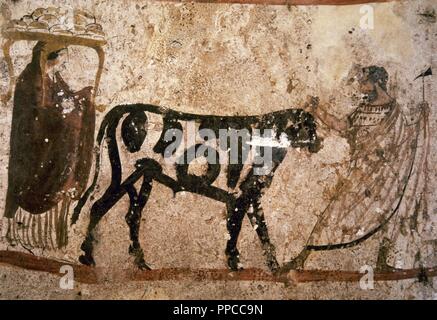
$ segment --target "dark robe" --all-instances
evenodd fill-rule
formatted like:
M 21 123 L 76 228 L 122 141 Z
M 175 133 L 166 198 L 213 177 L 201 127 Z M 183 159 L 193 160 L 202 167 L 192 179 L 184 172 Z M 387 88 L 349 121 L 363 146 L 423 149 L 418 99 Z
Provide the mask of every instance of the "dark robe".
M 40 214 L 46 212 L 55 206 L 64 198 L 77 199 L 85 188 L 91 167 L 92 153 L 95 125 L 95 107 L 92 101 L 92 87 L 86 87 L 74 93 L 63 80 L 58 72 L 52 80 L 47 74 L 43 74 L 40 65 L 41 50 L 44 43 L 38 43 L 33 50 L 32 61 L 26 67 L 17 80 L 15 91 L 10 144 L 10 156 L 8 176 L 8 187 L 5 212 L 5 217 L 10 218 L 14 217 L 18 206 L 32 214 Z M 43 89 L 43 77 L 45 77 L 45 86 Z M 43 90 L 45 97 L 43 102 Z

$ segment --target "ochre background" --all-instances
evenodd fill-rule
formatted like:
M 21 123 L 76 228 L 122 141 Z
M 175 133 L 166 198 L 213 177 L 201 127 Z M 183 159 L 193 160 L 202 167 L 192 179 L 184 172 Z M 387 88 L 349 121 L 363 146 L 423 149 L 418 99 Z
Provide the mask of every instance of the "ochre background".
M 55 1 L 58 6 L 84 8 L 95 14 L 107 34 L 106 59 L 97 102 L 110 108 L 118 104 L 139 102 L 160 105 L 186 112 L 222 115 L 250 115 L 302 106 L 308 95 L 319 96 L 322 103 L 329 103 L 333 114 L 344 116 L 353 110 L 352 89 L 345 84 L 347 74 L 353 64 L 384 66 L 389 74 L 389 92 L 406 111 L 421 100 L 421 83 L 412 79 L 433 62 L 431 54 L 435 48 L 436 24 L 425 20 L 418 13 L 435 7 L 435 1 L 408 1 L 374 4 L 374 30 L 360 30 L 360 5 L 342 6 L 275 6 L 263 5 L 174 3 L 146 1 L 100 1 Z M 103 283 L 98 285 L 75 284 L 74 290 L 60 290 L 58 276 L 24 270 L 4 265 L 0 265 L 0 298 L 235 298 L 283 299 L 370 298 L 435 298 L 436 278 L 425 284 L 414 279 L 394 282 L 377 282 L 374 290 L 360 290 L 358 283 L 335 283 L 323 282 L 289 285 L 257 281 L 197 281 L 191 280 L 144 282 L 119 282 L 125 272 L 134 270 L 133 263 L 127 252 L 129 242 L 127 225 L 123 219 L 129 202 L 124 198 L 102 221 L 98 228 L 95 255 L 97 265 L 104 268 Z M 174 199 L 171 190 L 155 183 L 151 197 L 143 213 L 141 240 L 147 261 L 155 268 L 226 268 L 224 249 L 227 237 L 224 205 L 191 193 L 178 194 Z M 276 246 L 280 263 L 290 260 L 300 251 L 332 187 L 348 156 L 349 147 L 345 140 L 333 134 L 326 137 L 323 150 L 309 157 L 306 153 L 290 152 L 275 177 L 273 185 L 262 200 L 272 240 Z M 428 266 L 437 265 L 436 255 L 436 153 L 432 151 L 430 159 L 430 179 L 429 210 L 433 226 L 412 245 L 406 237 L 397 246 L 398 250 L 390 256 L 390 263 L 403 268 L 413 268 L 417 247 L 429 255 L 424 262 Z M 311 269 L 344 270 L 358 270 L 364 265 L 374 266 L 382 234 L 378 234 L 359 246 L 349 249 L 311 254 L 306 267 Z M 69 52 L 70 66 L 67 80 L 76 89 L 93 83 L 97 59 L 92 49 L 71 48 Z M 12 105 L 12 101 L 0 109 L 0 212 L 3 212 L 7 183 L 8 155 Z M 239 246 L 244 267 L 266 268 L 257 236 L 245 218 Z M 37 255 L 77 262 L 88 219 L 87 206 L 78 223 L 69 232 L 70 242 L 67 248 L 58 252 L 33 250 Z M 15 19 L 38 8 L 53 5 L 53 1 L 5 1 Z M 17 75 L 29 61 L 33 43 L 20 42 L 14 45 L 12 53 Z M 436 135 L 435 88 L 427 77 L 427 99 L 431 104 L 431 136 L 432 150 L 436 150 Z M 9 80 L 5 61 L 1 59 L 0 89 L 5 92 Z M 100 183 L 103 189 L 111 177 L 106 158 Z M 0 249 L 26 251 L 1 241 Z M 98 124 L 104 114 L 98 113 Z

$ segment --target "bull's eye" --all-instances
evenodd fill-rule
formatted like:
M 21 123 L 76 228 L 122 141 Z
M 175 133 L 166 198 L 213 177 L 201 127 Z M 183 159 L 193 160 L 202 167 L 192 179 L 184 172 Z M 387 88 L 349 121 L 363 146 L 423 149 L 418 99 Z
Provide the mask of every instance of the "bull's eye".
M 122 124 L 121 131 L 121 135 L 124 143 L 129 152 L 133 153 L 139 151 L 141 147 L 145 140 L 147 133 L 147 118 L 146 114 L 142 111 L 134 111 L 127 116 L 124 120 Z
M 310 137 L 309 136 L 307 128 L 303 127 L 305 128 L 300 129 L 298 135 L 299 141 L 305 141 L 309 140 Z

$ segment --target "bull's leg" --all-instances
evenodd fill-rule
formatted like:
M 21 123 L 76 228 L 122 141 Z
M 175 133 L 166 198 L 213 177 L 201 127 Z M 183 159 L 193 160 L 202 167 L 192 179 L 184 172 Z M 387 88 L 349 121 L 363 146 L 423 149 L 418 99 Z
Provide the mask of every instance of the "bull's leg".
M 90 214 L 90 221 L 88 227 L 86 237 L 80 248 L 84 251 L 84 255 L 79 256 L 79 260 L 82 264 L 89 265 L 95 265 L 95 262 L 93 258 L 93 247 L 94 237 L 93 233 L 95 228 L 101 219 L 109 210 L 115 203 L 119 201 L 121 197 L 125 194 L 125 191 L 118 188 L 109 187 L 103 196 L 93 204 Z
M 263 211 L 260 204 L 260 200 L 264 189 L 270 185 L 273 174 L 268 177 L 258 177 L 253 170 L 241 184 L 240 188 L 243 192 L 241 196 L 236 200 L 236 208 L 235 210 L 237 214 L 233 215 L 234 219 L 230 227 L 231 239 L 228 243 L 227 249 L 231 252 L 232 249 L 236 250 L 236 246 L 237 238 L 241 228 L 242 220 L 247 212 L 249 220 L 256 231 L 261 242 L 264 254 L 266 258 L 266 263 L 270 270 L 274 272 L 278 271 L 279 265 L 276 259 L 275 247 L 270 240 L 267 227 L 265 220 Z M 236 251 L 237 255 L 238 257 L 238 251 Z
M 130 205 L 129 210 L 125 218 L 130 230 L 130 238 L 132 243 L 129 247 L 129 252 L 135 259 L 135 263 L 139 268 L 143 270 L 145 269 L 149 270 L 151 269 L 147 264 L 144 259 L 144 254 L 139 241 L 139 234 L 142 210 L 146 204 L 150 194 L 152 187 L 152 177 L 144 176 L 140 191 L 138 195 L 133 185 L 127 187 L 127 191 L 129 195 L 130 201 Z
M 228 213 L 227 218 L 227 228 L 230 237 L 227 243 L 226 252 L 227 259 L 228 265 L 230 269 L 236 271 L 242 268 L 239 264 L 239 252 L 237 248 L 237 243 L 239 234 L 241 229 L 242 221 L 248 209 L 250 204 L 245 198 L 239 198 L 231 203 L 227 203 L 227 209 Z
M 241 226 L 245 215 L 247 214 L 253 227 L 256 231 L 261 242 L 264 254 L 267 260 L 267 265 L 271 271 L 275 272 L 279 269 L 279 265 L 276 259 L 275 249 L 274 245 L 270 242 L 267 226 L 265 222 L 264 215 L 259 200 L 261 193 L 255 192 L 249 195 L 243 195 L 237 199 L 234 204 L 228 204 L 228 215 L 227 226 L 230 237 L 227 244 L 226 251 L 229 266 L 231 270 L 238 270 L 242 268 L 239 265 L 239 253 L 237 246 L 238 237 L 241 230 Z M 253 211 L 249 210 L 252 205 Z
M 264 254 L 266 258 L 266 263 L 269 268 L 272 272 L 278 271 L 279 267 L 276 257 L 276 253 L 274 245 L 271 243 L 268 232 L 267 226 L 265 220 L 264 213 L 260 205 L 260 198 L 259 196 L 252 199 L 252 208 L 249 209 L 247 213 L 251 223 L 253 227 L 256 231 L 261 242 Z

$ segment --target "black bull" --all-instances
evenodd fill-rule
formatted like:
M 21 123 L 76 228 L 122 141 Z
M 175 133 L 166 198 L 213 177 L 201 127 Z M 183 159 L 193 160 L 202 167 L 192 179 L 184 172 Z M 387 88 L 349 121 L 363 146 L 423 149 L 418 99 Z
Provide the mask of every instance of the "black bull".
M 111 182 L 101 197 L 92 204 L 86 238 L 80 248 L 85 252 L 79 259 L 83 264 L 94 265 L 93 252 L 93 232 L 100 220 L 126 193 L 130 201 L 130 206 L 126 215 L 126 221 L 129 227 L 131 243 L 129 253 L 135 257 L 135 262 L 141 269 L 148 269 L 139 240 L 139 233 L 142 210 L 146 204 L 152 188 L 152 182 L 156 181 L 172 189 L 174 193 L 185 191 L 196 193 L 225 203 L 227 208 L 227 228 L 230 237 L 227 243 L 226 252 L 229 268 L 233 270 L 239 269 L 239 253 L 237 247 L 237 241 L 244 216 L 248 215 L 250 221 L 255 228 L 261 243 L 268 267 L 273 271 L 278 270 L 279 266 L 276 257 L 274 245 L 270 241 L 266 224 L 260 202 L 264 190 L 270 186 L 274 173 L 285 157 L 288 148 L 278 147 L 271 147 L 271 169 L 269 173 L 262 175 L 255 174 L 255 165 L 251 165 L 242 182 L 243 163 L 227 164 L 227 186 L 234 189 L 239 181 L 240 193 L 232 193 L 212 185 L 220 172 L 220 164 L 208 164 L 207 173 L 201 176 L 187 173 L 188 164 L 176 164 L 177 179 L 163 173 L 162 166 L 155 160 L 147 157 L 136 160 L 134 171 L 122 182 L 122 168 L 116 134 L 120 121 L 124 118 L 121 127 L 122 140 L 128 151 L 132 153 L 139 151 L 146 137 L 147 112 L 162 117 L 163 129 L 160 137 L 153 148 L 153 153 L 164 155 L 166 147 L 172 142 L 165 138 L 165 132 L 174 129 L 182 130 L 181 121 L 194 122 L 201 128 L 209 128 L 216 132 L 220 128 L 239 130 L 246 129 L 251 132 L 255 128 L 260 130 L 273 129 L 277 138 L 284 133 L 291 147 L 307 147 L 310 152 L 317 152 L 321 146 L 316 134 L 316 125 L 312 115 L 300 109 L 291 109 L 269 113 L 258 116 L 216 116 L 188 114 L 152 105 L 134 104 L 115 106 L 104 118 L 100 127 L 97 138 L 95 173 L 92 183 L 80 199 L 74 211 L 72 223 L 76 222 L 82 208 L 94 190 L 97 183 L 100 166 L 100 148 L 104 139 L 107 143 L 108 152 L 112 173 Z M 139 190 L 134 185 L 142 178 Z

